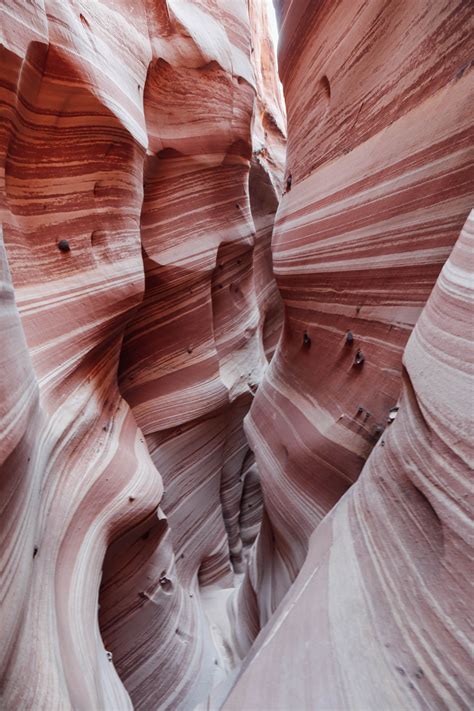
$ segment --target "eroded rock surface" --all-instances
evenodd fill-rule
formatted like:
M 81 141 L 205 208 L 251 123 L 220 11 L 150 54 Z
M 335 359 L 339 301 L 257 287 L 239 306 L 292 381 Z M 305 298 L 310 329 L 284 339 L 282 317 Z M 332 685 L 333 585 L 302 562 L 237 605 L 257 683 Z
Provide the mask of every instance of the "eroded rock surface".
M 281 0 L 275 3 L 280 26 L 279 64 L 288 114 L 288 151 L 285 159 L 285 112 L 277 74 L 267 1 L 245 0 L 4 0 L 0 8 L 0 206 L 2 221 L 0 305 L 0 425 L 2 600 L 0 663 L 3 708 L 10 709 L 236 709 L 240 710 L 470 708 L 474 701 L 469 679 L 469 556 L 473 538 L 470 491 L 472 395 L 472 221 L 466 221 L 472 202 L 472 6 L 459 0 L 409 2 Z
M 255 3 L 261 31 L 253 33 L 247 3 L 170 1 L 48 2 L 2 2 L 1 77 L 2 215 L 6 252 L 2 254 L 2 492 L 5 567 L 2 624 L 2 694 L 7 708 L 193 708 L 235 662 L 224 606 L 236 572 L 243 572 L 243 541 L 249 547 L 258 530 L 261 492 L 242 424 L 280 332 L 282 308 L 271 270 L 270 237 L 282 181 L 285 124 L 281 102 L 272 91 L 277 82 L 273 45 L 268 43 L 265 4 Z M 240 516 L 241 498 L 250 514 Z
M 299 576 L 251 651 L 243 672 L 222 708 L 226 709 L 351 708 L 357 709 L 442 708 L 470 709 L 472 703 L 470 622 L 470 582 L 464 573 L 471 568 L 472 524 L 472 386 L 473 382 L 472 335 L 474 225 L 472 212 L 407 343 L 403 359 L 402 388 L 397 417 L 380 438 L 357 481 L 310 537 L 308 554 Z
M 472 427 L 472 328 L 468 327 L 472 280 L 469 238 L 472 228 L 467 225 L 425 309 L 430 292 L 463 227 L 473 200 L 472 98 L 472 7 L 465 3 L 278 2 L 281 27 L 279 59 L 288 116 L 288 149 L 284 196 L 278 209 L 273 240 L 274 273 L 285 304 L 284 334 L 245 423 L 260 475 L 265 505 L 263 524 L 236 606 L 238 644 L 242 654 L 249 649 L 256 631 L 264 627 L 224 708 L 275 709 L 300 708 L 467 708 L 473 703 L 468 671 L 468 558 L 472 537 L 472 503 L 469 499 L 469 432 Z M 416 331 L 406 344 L 421 313 Z

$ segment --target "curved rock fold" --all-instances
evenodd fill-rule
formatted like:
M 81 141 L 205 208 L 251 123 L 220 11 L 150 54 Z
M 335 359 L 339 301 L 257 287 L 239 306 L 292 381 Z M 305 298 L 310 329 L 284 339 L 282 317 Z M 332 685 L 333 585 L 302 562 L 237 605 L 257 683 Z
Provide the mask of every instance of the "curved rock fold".
M 472 560 L 472 325 L 473 287 L 472 6 L 462 0 L 391 2 L 380 0 L 274 0 L 279 29 L 277 70 L 276 30 L 270 0 L 4 0 L 0 8 L 0 313 L 1 704 L 6 710 L 193 709 L 469 709 L 473 704 L 470 600 Z

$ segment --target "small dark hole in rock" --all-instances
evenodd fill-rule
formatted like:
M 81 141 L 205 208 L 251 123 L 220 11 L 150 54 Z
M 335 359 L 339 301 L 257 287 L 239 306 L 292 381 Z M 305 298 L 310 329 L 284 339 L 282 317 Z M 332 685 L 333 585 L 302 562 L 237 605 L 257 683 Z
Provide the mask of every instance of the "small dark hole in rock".
M 134 496 L 130 496 L 128 497 L 129 501 L 129 502 L 133 502 L 135 499 L 135 497 Z
M 172 585 L 172 583 L 170 579 L 165 576 L 162 576 L 159 581 L 160 585 L 161 586 L 163 590 L 167 591 L 171 589 Z
M 70 246 L 68 241 L 64 239 L 63 239 L 58 242 L 57 246 L 60 251 L 65 253 L 70 251 Z
M 35 558 L 38 552 L 38 548 L 39 547 L 35 546 L 33 552 L 33 559 Z
M 354 337 L 352 331 L 348 331 L 346 334 L 346 344 L 351 346 L 354 341 Z
M 303 345 L 307 348 L 309 348 L 311 345 L 311 339 L 307 332 L 305 330 L 303 337 Z
M 399 407 L 397 406 L 393 407 L 389 410 L 388 421 L 387 419 L 388 424 L 391 424 L 395 419 L 399 410 Z
M 359 366 L 363 364 L 365 360 L 365 357 L 362 351 L 358 350 L 355 357 L 354 362 L 355 365 Z
M 328 78 L 325 74 L 321 79 L 321 84 L 325 94 L 329 100 L 331 93 L 330 83 Z
M 288 192 L 291 190 L 292 184 L 292 176 L 290 172 L 286 180 L 286 192 Z

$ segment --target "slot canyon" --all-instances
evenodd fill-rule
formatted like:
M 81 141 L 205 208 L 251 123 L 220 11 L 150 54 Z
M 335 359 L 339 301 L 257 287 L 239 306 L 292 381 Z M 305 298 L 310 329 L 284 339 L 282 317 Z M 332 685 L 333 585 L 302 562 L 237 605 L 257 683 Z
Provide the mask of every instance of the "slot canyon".
M 261 0 L 0 0 L 0 528 L 1 534 L 0 707 L 6 711 L 346 711 L 466 710 L 474 708 L 473 615 L 474 212 L 474 71 L 474 5 L 472 0 Z

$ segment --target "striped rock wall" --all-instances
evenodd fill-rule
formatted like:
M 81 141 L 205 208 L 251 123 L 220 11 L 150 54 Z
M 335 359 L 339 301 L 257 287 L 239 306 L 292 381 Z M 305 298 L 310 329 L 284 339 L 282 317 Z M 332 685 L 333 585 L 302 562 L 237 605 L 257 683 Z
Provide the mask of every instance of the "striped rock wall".
M 397 405 L 401 384 L 402 356 L 408 337 L 461 230 L 473 199 L 472 97 L 472 8 L 465 2 L 420 2 L 407 4 L 379 2 L 281 2 L 279 59 L 288 115 L 288 149 L 284 195 L 278 209 L 272 247 L 276 279 L 286 308 L 283 337 L 253 404 L 245 427 L 263 483 L 266 515 L 260 540 L 241 590 L 241 607 L 247 611 L 236 633 L 242 653 L 274 611 L 304 563 L 312 531 L 355 480 L 386 425 L 391 408 Z
M 466 219 L 472 203 L 472 5 L 461 0 L 390 2 L 383 0 L 278 0 L 280 66 L 288 114 L 288 152 L 283 179 L 285 128 L 266 7 L 262 0 L 4 0 L 0 7 L 0 207 L 2 219 L 0 302 L 0 424 L 2 604 L 0 659 L 2 706 L 9 709 L 144 709 L 159 708 L 300 709 L 471 708 L 474 698 L 469 682 L 469 547 L 472 537 L 469 491 L 472 370 L 469 355 L 473 226 Z
M 472 212 L 408 341 L 403 357 L 401 393 L 397 417 L 378 441 L 359 478 L 310 537 L 308 554 L 299 576 L 256 643 L 235 686 L 223 706 L 225 710 L 256 709 L 448 709 L 473 708 L 471 616 L 473 526 L 472 521 L 472 416 L 474 380 L 474 360 L 472 356 L 472 313 L 474 305 L 474 216 Z
M 91 2 L 73 0 L 4 1 L 0 8 L 0 204 L 6 250 L 1 252 L 0 461 L 2 476 L 2 706 L 14 709 L 52 709 L 193 708 L 234 662 L 225 603 L 258 528 L 261 497 L 258 475 L 241 424 L 278 338 L 282 305 L 271 272 L 270 236 L 282 180 L 284 129 L 282 101 L 271 97 L 277 82 L 273 49 L 267 40 L 265 4 L 240 0 L 122 0 Z M 251 35 L 255 17 L 261 30 Z
M 473 277 L 469 254 L 469 225 L 453 250 L 473 202 L 473 5 L 465 2 L 283 1 L 277 3 L 280 26 L 279 62 L 288 115 L 288 150 L 284 194 L 278 210 L 272 247 L 275 273 L 285 307 L 283 336 L 245 423 L 260 475 L 265 509 L 262 528 L 235 606 L 237 648 L 243 656 L 264 626 L 224 709 L 315 709 L 470 708 L 474 699 L 468 681 L 468 553 L 473 541 L 468 494 L 469 419 L 472 415 L 473 390 L 469 375 L 469 280 Z M 428 305 L 424 308 L 439 274 L 451 254 Z

